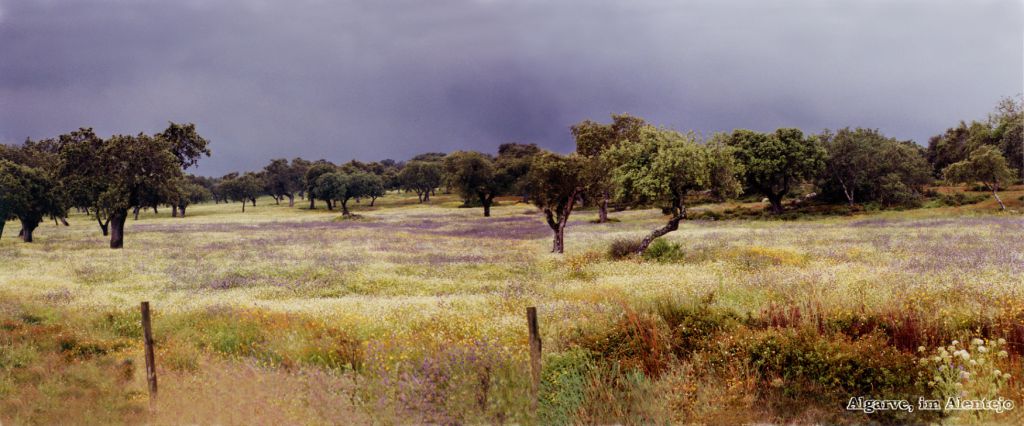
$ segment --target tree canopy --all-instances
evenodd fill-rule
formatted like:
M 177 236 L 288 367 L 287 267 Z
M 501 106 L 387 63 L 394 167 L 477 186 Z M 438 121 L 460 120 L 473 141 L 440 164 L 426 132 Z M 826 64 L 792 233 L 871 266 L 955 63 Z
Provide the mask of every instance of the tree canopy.
M 675 131 L 646 126 L 639 131 L 635 141 L 618 145 L 606 151 L 603 155 L 609 164 L 615 164 L 611 176 L 616 189 L 614 194 L 617 201 L 634 206 L 653 204 L 661 206 L 670 216 L 667 224 L 651 233 L 641 241 L 637 251 L 641 253 L 657 238 L 678 229 L 679 222 L 686 217 L 686 203 L 689 196 L 698 192 L 708 191 L 724 196 L 736 196 L 741 190 L 739 179 L 742 169 L 736 161 L 732 148 L 720 143 L 705 146 L 700 144 L 693 133 L 683 134 Z
M 990 190 L 1002 209 L 1005 210 L 1005 206 L 998 194 L 999 190 L 1012 182 L 1015 177 L 1015 171 L 1008 167 L 1007 162 L 996 146 L 984 145 L 972 151 L 967 159 L 950 165 L 944 169 L 944 175 L 946 180 L 957 183 L 967 183 L 980 182 Z
M 767 197 L 775 214 L 783 211 L 782 200 L 797 183 L 817 176 L 824 165 L 826 154 L 815 137 L 805 137 L 801 130 L 793 128 L 781 128 L 772 133 L 764 133 L 748 130 L 737 130 L 732 133 L 727 143 L 737 150 L 737 157 L 744 168 L 744 179 L 747 187 Z

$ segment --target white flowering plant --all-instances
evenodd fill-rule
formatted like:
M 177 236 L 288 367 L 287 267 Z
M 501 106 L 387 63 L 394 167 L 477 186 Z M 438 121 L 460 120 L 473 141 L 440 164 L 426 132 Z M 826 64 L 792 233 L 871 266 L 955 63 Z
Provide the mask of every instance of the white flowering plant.
M 919 347 L 918 351 L 923 355 L 918 362 L 926 367 L 926 372 L 921 373 L 929 388 L 933 390 L 934 396 L 943 400 L 950 398 L 993 399 L 998 397 L 999 392 L 1012 377 L 999 367 L 1008 359 L 1008 354 L 1005 350 L 1006 340 L 1001 338 L 995 340 L 974 338 L 966 345 L 955 339 L 949 345 L 936 348 L 932 355 L 928 355 L 925 347 Z

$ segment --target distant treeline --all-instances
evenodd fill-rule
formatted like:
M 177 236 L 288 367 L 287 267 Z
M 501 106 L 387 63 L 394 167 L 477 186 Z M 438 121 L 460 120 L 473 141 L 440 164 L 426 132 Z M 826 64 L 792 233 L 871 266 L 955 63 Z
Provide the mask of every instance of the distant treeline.
M 494 154 L 466 151 L 420 154 L 406 161 L 350 162 L 338 165 L 327 160 L 273 159 L 260 171 L 204 177 L 184 173 L 202 157 L 210 154 L 208 143 L 191 124 L 173 124 L 155 135 L 116 135 L 104 140 L 87 127 L 55 138 L 10 146 L 0 145 L 0 218 L 21 220 L 21 238 L 30 243 L 33 231 L 46 216 L 62 222 L 71 208 L 94 217 L 105 236 L 110 233 L 112 249 L 122 247 L 125 219 L 143 209 L 170 206 L 175 217 L 184 217 L 189 205 L 208 201 L 253 204 L 263 194 L 294 207 L 296 198 L 307 200 L 312 210 L 318 201 L 349 216 L 349 200 L 369 199 L 371 207 L 377 198 L 396 190 L 416 193 L 420 202 L 427 202 L 437 190 L 457 193 L 467 206 L 481 206 L 486 217 L 497 196 L 516 196 L 539 207 L 554 234 L 553 252 L 562 252 L 565 226 L 574 208 L 586 205 L 597 207 L 599 223 L 608 221 L 608 209 L 659 205 L 670 219 L 636 246 L 641 253 L 656 238 L 674 230 L 686 215 L 686 206 L 696 200 L 763 197 L 775 214 L 784 212 L 784 199 L 798 190 L 822 202 L 900 206 L 917 205 L 934 179 L 985 186 L 1003 207 L 998 191 L 1019 179 L 1024 169 L 1024 101 L 1008 97 L 983 121 L 963 122 L 930 139 L 927 147 L 888 137 L 875 129 L 846 128 L 809 135 L 791 127 L 768 132 L 741 130 L 704 137 L 653 126 L 635 115 L 613 115 L 610 124 L 586 120 L 569 128 L 576 141 L 576 152 L 566 155 L 552 153 L 532 144 L 506 143 Z

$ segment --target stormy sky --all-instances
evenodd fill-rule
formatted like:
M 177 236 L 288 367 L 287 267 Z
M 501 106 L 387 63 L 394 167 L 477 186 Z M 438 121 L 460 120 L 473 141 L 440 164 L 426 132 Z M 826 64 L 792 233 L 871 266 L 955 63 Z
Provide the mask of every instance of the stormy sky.
M 50 137 L 84 126 L 94 127 L 100 135 L 159 131 L 170 121 L 194 122 L 213 143 L 214 157 L 203 160 L 198 172 L 213 175 L 261 167 L 272 157 L 326 158 L 334 161 L 404 159 L 421 152 L 472 149 L 492 152 L 504 141 L 532 142 L 565 153 L 574 147 L 567 126 L 586 118 L 606 121 L 610 113 L 630 112 L 662 126 L 707 133 L 738 128 L 767 130 L 790 125 L 810 131 L 847 126 L 875 127 L 890 135 L 920 142 L 963 119 L 984 118 L 1000 98 L 1024 91 L 1024 2 L 1017 0 L 830 1 L 485 0 L 0 0 L 0 142 Z

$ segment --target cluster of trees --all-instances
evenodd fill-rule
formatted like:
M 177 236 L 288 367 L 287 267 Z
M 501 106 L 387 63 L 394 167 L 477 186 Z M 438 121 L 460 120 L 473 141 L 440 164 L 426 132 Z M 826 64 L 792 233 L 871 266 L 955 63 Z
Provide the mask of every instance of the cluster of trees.
M 195 165 L 200 157 L 209 155 L 208 141 L 199 135 L 192 124 L 170 123 L 168 128 L 157 134 L 115 135 L 103 140 L 89 128 L 83 128 L 55 138 L 39 141 L 29 140 L 19 146 L 0 146 L 0 224 L 13 217 L 21 222 L 20 236 L 24 241 L 31 242 L 34 231 L 45 217 L 64 222 L 69 209 L 75 209 L 94 217 L 104 235 L 110 235 L 110 248 L 123 248 L 124 226 L 130 212 L 169 204 L 182 211 L 190 204 L 205 200 L 209 194 L 183 171 Z
M 253 205 L 264 194 L 294 207 L 296 198 L 307 198 L 311 210 L 320 199 L 330 211 L 339 206 L 343 215 L 350 215 L 350 200 L 370 199 L 370 205 L 390 190 L 413 192 L 422 204 L 439 190 L 458 194 L 466 207 L 481 207 L 486 218 L 498 196 L 514 196 L 539 208 L 553 233 L 552 252 L 563 252 L 566 223 L 577 206 L 596 206 L 599 222 L 607 222 L 609 209 L 660 206 L 669 219 L 637 245 L 642 253 L 653 240 L 677 229 L 693 199 L 723 199 L 744 195 L 763 197 L 775 214 L 784 211 L 784 200 L 798 188 L 814 188 L 819 200 L 853 204 L 875 202 L 891 206 L 916 203 L 936 177 L 952 183 L 982 183 L 1005 209 L 997 192 L 1017 179 L 1016 168 L 1024 173 L 1024 102 L 1007 98 L 985 122 L 962 123 L 931 139 L 927 148 L 885 136 L 876 129 L 846 128 L 809 135 L 796 128 L 781 128 L 768 133 L 741 129 L 705 137 L 653 126 L 641 118 L 628 115 L 612 115 L 610 124 L 586 120 L 569 128 L 576 142 L 576 151 L 566 155 L 546 151 L 533 144 L 508 143 L 500 146 L 496 155 L 473 151 L 419 154 L 405 163 L 392 160 L 365 163 L 354 160 L 340 165 L 325 160 L 273 159 L 259 172 L 233 173 L 215 179 L 184 174 L 199 158 L 210 153 L 207 141 L 197 134 L 193 125 L 172 123 L 165 131 L 152 135 L 116 135 L 104 140 L 85 128 L 49 140 L 31 141 L 16 147 L 0 146 L 0 219 L 17 218 L 22 224 L 21 237 L 31 242 L 33 229 L 47 216 L 61 222 L 70 208 L 93 215 L 105 236 L 110 226 L 111 247 L 122 247 L 125 221 L 130 212 L 170 204 L 174 215 L 183 217 L 188 206 L 209 200 Z

